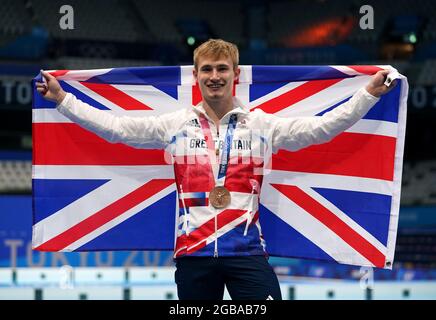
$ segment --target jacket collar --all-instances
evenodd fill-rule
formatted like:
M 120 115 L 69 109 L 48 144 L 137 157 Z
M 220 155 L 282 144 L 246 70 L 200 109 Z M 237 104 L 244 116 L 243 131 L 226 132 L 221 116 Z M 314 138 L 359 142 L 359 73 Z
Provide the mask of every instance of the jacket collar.
M 234 97 L 233 98 L 233 109 L 231 110 L 225 115 L 222 117 L 224 118 L 230 115 L 235 113 L 240 114 L 247 114 L 250 112 L 247 107 L 244 106 L 238 98 Z M 196 105 L 192 107 L 194 112 L 198 114 L 202 114 L 208 118 L 208 114 L 207 116 L 205 109 L 203 107 L 203 102 L 201 102 Z

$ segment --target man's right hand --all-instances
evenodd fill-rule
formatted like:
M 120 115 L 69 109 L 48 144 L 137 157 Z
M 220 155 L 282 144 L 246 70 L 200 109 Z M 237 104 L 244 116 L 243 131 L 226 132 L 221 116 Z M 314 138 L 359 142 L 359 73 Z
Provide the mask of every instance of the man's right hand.
M 44 98 L 57 103 L 58 104 L 62 102 L 66 95 L 66 93 L 61 87 L 57 79 L 46 71 L 41 70 L 41 73 L 44 78 L 45 82 L 36 82 L 36 86 L 37 90 Z

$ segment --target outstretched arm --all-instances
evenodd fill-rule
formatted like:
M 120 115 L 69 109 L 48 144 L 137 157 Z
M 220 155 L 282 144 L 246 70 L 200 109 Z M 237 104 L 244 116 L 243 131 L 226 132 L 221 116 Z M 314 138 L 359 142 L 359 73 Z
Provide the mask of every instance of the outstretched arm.
M 386 77 L 390 71 L 388 70 L 383 70 L 376 73 L 366 87 L 361 89 L 353 95 L 353 97 L 343 104 L 319 117 L 291 118 L 285 118 L 273 117 L 272 123 L 274 128 L 272 139 L 273 148 L 274 152 L 279 149 L 286 149 L 291 151 L 295 151 L 313 144 L 319 144 L 329 141 L 342 132 L 348 129 L 364 116 L 376 103 L 381 95 L 385 94 L 391 90 L 396 84 L 395 80 L 389 87 L 384 84 Z
M 68 118 L 86 129 L 91 131 L 108 141 L 113 143 L 120 142 L 136 147 L 143 148 L 165 148 L 168 136 L 167 131 L 167 121 L 163 120 L 165 117 L 138 117 L 116 116 L 108 112 L 96 109 L 78 99 L 70 93 L 66 93 L 61 87 L 57 79 L 47 72 L 41 71 L 46 82 L 36 82 L 37 91 L 47 99 L 53 101 L 57 104 L 57 110 Z

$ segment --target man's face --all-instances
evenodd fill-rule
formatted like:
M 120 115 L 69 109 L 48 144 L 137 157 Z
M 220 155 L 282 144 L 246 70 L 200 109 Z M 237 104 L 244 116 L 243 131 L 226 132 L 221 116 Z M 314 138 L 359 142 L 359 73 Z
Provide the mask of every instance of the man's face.
M 207 101 L 216 101 L 223 99 L 231 98 L 234 81 L 238 79 L 240 71 L 239 68 L 234 71 L 232 59 L 221 57 L 218 60 L 211 57 L 200 57 L 198 63 L 198 69 L 194 71 L 194 76 L 199 85 L 202 96 Z

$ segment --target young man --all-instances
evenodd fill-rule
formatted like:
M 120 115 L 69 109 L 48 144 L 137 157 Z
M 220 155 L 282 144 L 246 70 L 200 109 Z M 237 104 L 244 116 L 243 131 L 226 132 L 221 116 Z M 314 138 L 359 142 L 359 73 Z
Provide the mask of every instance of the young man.
M 232 96 L 233 86 L 239 75 L 237 46 L 224 41 L 211 39 L 198 47 L 194 53 L 194 76 L 199 85 L 203 100 L 201 104 L 157 117 L 134 118 L 118 117 L 91 107 L 70 94 L 64 92 L 55 78 L 46 72 L 42 73 L 46 83 L 37 83 L 37 89 L 45 98 L 56 102 L 60 112 L 83 127 L 112 142 L 121 142 L 137 148 L 169 148 L 172 154 L 180 208 L 177 238 L 174 255 L 177 269 L 175 276 L 180 299 L 222 299 L 225 285 L 233 299 L 281 299 L 280 287 L 276 276 L 269 263 L 258 217 L 258 198 L 262 181 L 262 168 L 266 159 L 261 150 L 270 147 L 273 152 L 279 149 L 296 150 L 315 144 L 327 142 L 362 118 L 378 100 L 381 95 L 392 89 L 393 85 L 386 87 L 383 82 L 389 71 L 379 71 L 366 87 L 361 89 L 347 102 L 320 117 L 304 118 L 282 118 L 256 110 L 251 112 Z M 206 195 L 201 201 L 192 201 L 200 194 Z M 233 147 L 239 143 L 250 147 L 243 149 Z

